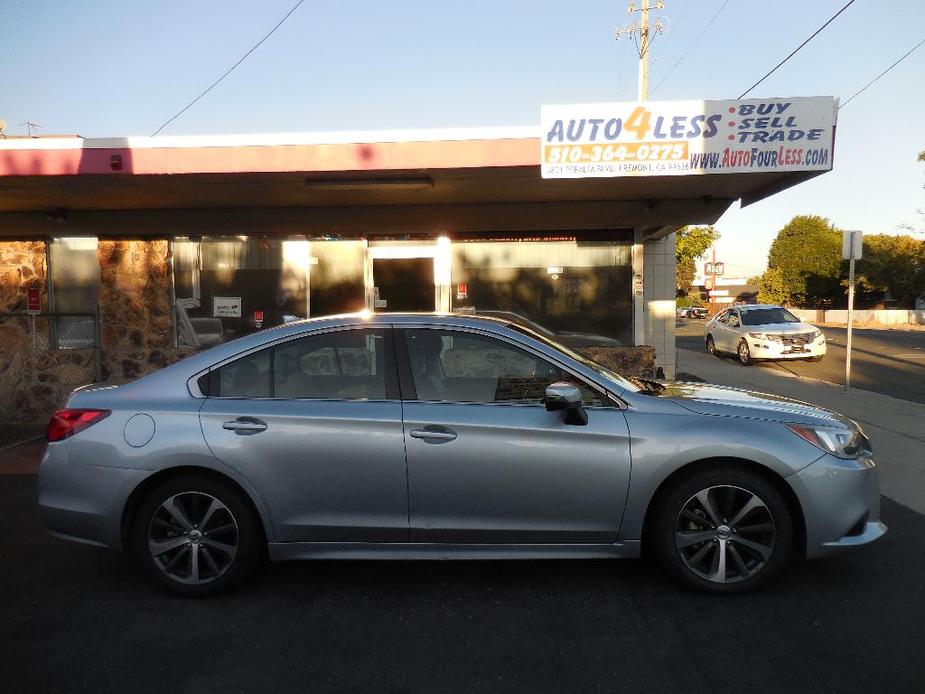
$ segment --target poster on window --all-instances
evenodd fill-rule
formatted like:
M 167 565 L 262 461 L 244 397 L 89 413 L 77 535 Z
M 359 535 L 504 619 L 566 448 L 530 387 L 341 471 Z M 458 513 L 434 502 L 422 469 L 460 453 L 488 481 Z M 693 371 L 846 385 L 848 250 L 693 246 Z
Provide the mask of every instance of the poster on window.
M 240 318 L 242 315 L 242 302 L 241 297 L 219 297 L 213 297 L 213 317 L 222 318 Z

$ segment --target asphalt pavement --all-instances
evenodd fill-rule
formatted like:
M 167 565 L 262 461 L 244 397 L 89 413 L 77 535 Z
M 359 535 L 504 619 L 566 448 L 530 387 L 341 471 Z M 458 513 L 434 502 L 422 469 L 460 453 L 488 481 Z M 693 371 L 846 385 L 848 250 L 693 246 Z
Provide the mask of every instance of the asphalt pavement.
M 854 328 L 852 342 L 852 386 L 920 403 L 925 403 L 925 330 L 897 330 Z M 822 326 L 829 347 L 825 358 L 820 362 L 796 361 L 767 362 L 760 365 L 764 368 L 785 370 L 797 375 L 819 379 L 844 385 L 847 332 L 845 328 Z M 697 351 L 704 351 L 704 320 L 678 319 L 676 337 L 677 347 Z
M 883 517 L 891 531 L 878 543 L 855 554 L 800 565 L 770 590 L 728 599 L 680 590 L 647 561 L 311 562 L 272 565 L 239 592 L 200 601 L 172 597 L 150 586 L 119 553 L 58 541 L 44 535 L 36 510 L 34 475 L 0 474 L 0 679 L 6 692 L 368 692 L 818 692 L 924 691 L 925 678 L 923 606 L 925 602 L 925 518 L 884 498 Z

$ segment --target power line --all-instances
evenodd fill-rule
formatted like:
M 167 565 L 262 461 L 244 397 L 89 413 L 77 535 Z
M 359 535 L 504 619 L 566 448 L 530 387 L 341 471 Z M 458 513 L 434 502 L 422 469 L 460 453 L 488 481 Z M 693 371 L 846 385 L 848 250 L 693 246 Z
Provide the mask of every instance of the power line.
M 728 4 L 729 0 L 725 0 L 694 41 L 676 62 L 672 66 L 652 91 L 653 95 L 669 76 L 683 61 L 709 29 L 720 14 Z
M 795 49 L 785 58 L 776 65 L 761 78 L 744 92 L 737 97 L 741 99 L 750 92 L 783 65 L 813 39 L 850 6 L 856 1 L 854 0 L 849 0 L 842 8 L 831 17 L 808 38 Z
M 675 22 L 669 18 L 669 29 L 667 33 L 666 40 L 662 43 L 661 50 L 657 56 L 653 56 L 653 62 L 659 60 L 664 54 L 667 44 L 670 40 L 673 33 L 671 28 Z M 694 0 L 688 0 L 679 17 L 677 23 L 681 25 L 685 16 L 693 1 Z
M 252 47 L 235 63 L 207 88 L 182 109 L 169 119 L 162 124 L 152 135 L 152 137 L 156 136 L 168 125 L 194 105 L 220 83 L 258 48 L 303 4 L 304 0 L 299 0 L 272 29 Z
M 840 105 L 839 110 L 844 107 L 868 88 L 889 72 L 925 43 L 925 37 L 921 41 L 877 76 L 869 82 L 862 88 L 854 94 L 846 101 Z

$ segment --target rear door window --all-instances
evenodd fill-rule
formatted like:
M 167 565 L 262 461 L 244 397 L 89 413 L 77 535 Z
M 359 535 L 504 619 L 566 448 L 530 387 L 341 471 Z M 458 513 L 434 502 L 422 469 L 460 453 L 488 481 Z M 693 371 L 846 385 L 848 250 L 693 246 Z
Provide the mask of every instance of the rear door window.
M 397 398 L 397 381 L 391 349 L 391 332 L 387 329 L 350 329 L 317 334 L 289 341 L 242 357 L 211 372 L 206 395 L 215 397 L 252 398 L 362 400 Z

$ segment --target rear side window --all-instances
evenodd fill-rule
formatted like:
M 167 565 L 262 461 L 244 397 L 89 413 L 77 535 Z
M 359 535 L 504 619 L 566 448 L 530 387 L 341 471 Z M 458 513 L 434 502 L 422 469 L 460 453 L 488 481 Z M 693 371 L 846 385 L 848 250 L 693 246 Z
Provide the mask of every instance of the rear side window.
M 271 397 L 270 378 L 270 369 L 272 350 L 264 350 L 246 356 L 228 364 L 217 371 L 217 377 L 213 377 L 212 383 L 216 385 L 216 394 L 229 397 L 260 398 Z
M 201 387 L 203 394 L 214 397 L 363 400 L 397 397 L 390 333 L 386 330 L 357 329 L 324 333 L 286 342 L 241 358 L 210 372 L 206 389 Z
M 282 344 L 275 348 L 274 381 L 274 395 L 280 398 L 362 399 L 386 399 L 388 363 L 386 356 L 388 335 L 378 330 L 349 330 L 321 334 Z

